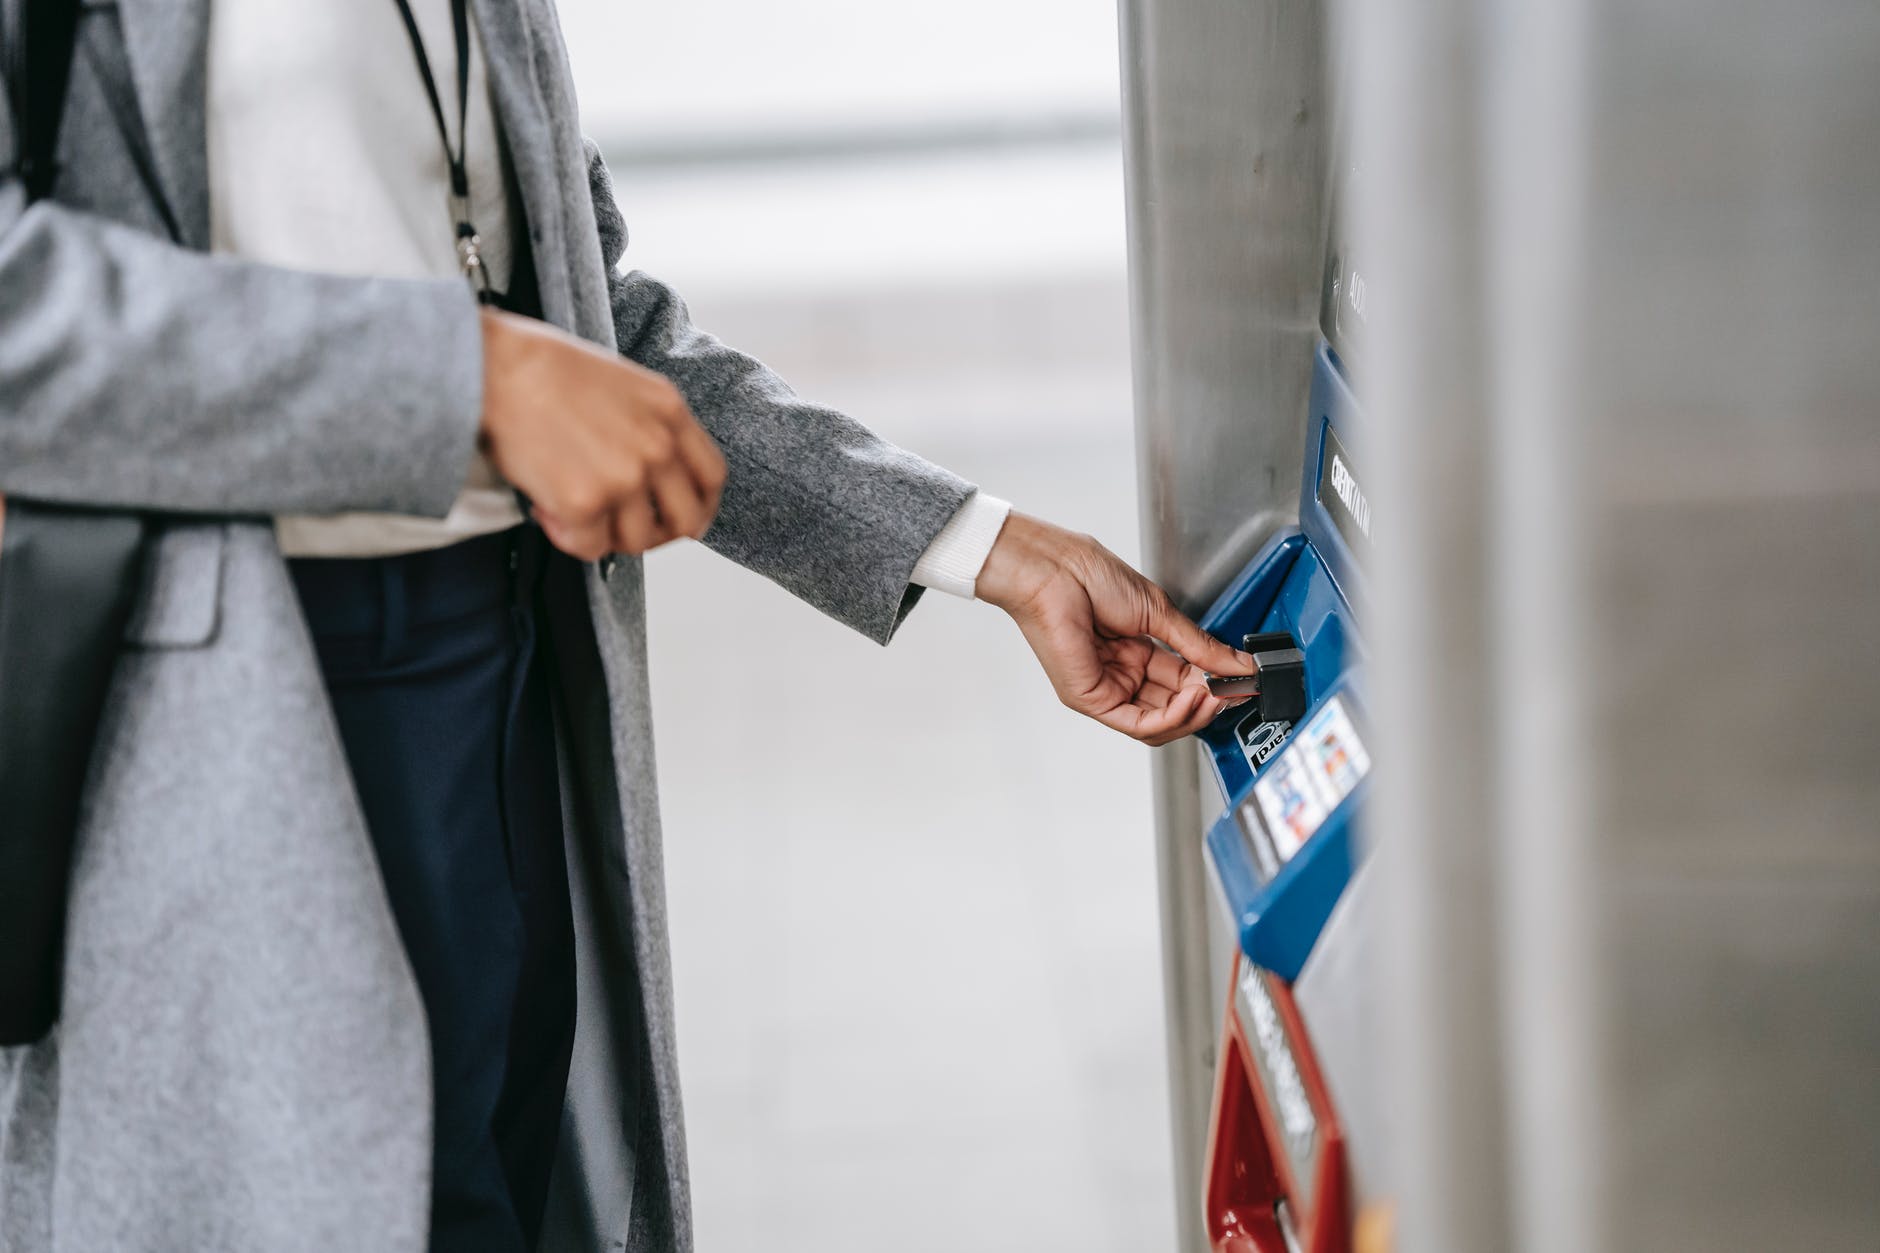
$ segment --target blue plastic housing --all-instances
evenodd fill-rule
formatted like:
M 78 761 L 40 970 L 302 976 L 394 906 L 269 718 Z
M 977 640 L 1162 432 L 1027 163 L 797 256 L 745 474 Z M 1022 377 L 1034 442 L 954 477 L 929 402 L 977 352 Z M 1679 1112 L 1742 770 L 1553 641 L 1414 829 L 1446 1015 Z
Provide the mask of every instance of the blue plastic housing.
M 1310 390 L 1306 456 L 1303 466 L 1300 501 L 1300 528 L 1348 603 L 1356 604 L 1362 614 L 1367 594 L 1360 559 L 1332 520 L 1331 513 L 1318 497 L 1324 460 L 1328 454 L 1327 430 L 1334 432 L 1349 454 L 1353 446 L 1364 452 L 1365 423 L 1362 411 L 1334 351 L 1322 340 L 1315 353 L 1313 381 Z
M 1236 647 L 1244 635 L 1258 631 L 1287 631 L 1304 653 L 1309 709 L 1301 727 L 1319 712 L 1331 696 L 1338 693 L 1355 719 L 1363 718 L 1361 651 L 1352 600 L 1365 594 L 1359 558 L 1318 495 L 1331 435 L 1349 452 L 1364 419 L 1330 346 L 1321 342 L 1315 356 L 1306 456 L 1302 465 L 1301 528 L 1274 537 L 1203 615 L 1201 626 Z M 1268 881 L 1241 825 L 1240 810 L 1252 795 L 1257 772 L 1237 734 L 1246 712 L 1234 709 L 1200 734 L 1228 810 L 1206 835 L 1208 860 L 1225 908 L 1248 959 L 1289 981 L 1297 976 L 1361 855 L 1353 837 L 1371 784 L 1362 780 Z M 1262 774 L 1287 750 L 1280 748 L 1260 767 Z
M 1372 783 L 1368 776 L 1336 807 L 1313 834 L 1269 880 L 1263 874 L 1240 815 L 1254 793 L 1251 779 L 1205 836 L 1206 858 L 1224 909 L 1237 934 L 1241 950 L 1249 960 L 1289 982 L 1297 978 L 1364 852 L 1356 831 Z M 1351 715 L 1362 723 L 1363 707 L 1357 686 L 1346 682 L 1326 695 L 1339 695 Z
M 1305 657 L 1307 700 L 1314 709 L 1349 670 L 1353 655 L 1349 609 L 1317 551 L 1299 531 L 1275 536 L 1203 618 L 1201 626 L 1236 647 L 1248 632 L 1285 631 L 1294 636 Z M 1233 710 L 1199 733 L 1225 800 L 1245 790 L 1255 776 L 1236 734 L 1245 711 Z

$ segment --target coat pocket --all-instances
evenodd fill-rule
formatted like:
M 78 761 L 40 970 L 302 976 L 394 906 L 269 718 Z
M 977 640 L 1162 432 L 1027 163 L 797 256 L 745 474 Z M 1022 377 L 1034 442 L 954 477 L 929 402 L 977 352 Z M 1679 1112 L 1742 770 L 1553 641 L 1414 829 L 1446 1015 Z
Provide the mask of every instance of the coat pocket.
M 173 648 L 201 647 L 213 642 L 219 622 L 225 528 L 219 523 L 156 526 L 151 533 L 143 567 L 142 583 L 125 630 L 125 642 L 135 646 Z

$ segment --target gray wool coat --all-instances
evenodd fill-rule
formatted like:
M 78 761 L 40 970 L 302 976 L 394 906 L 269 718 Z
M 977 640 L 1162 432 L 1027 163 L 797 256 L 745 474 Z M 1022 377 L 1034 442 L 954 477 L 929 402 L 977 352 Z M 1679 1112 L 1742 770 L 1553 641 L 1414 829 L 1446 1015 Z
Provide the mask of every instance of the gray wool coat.
M 71 901 L 62 1024 L 45 1043 L 0 1051 L 0 1251 L 418 1252 L 427 1239 L 430 1064 L 421 1006 L 385 898 L 308 635 L 266 515 L 367 509 L 442 516 L 464 479 L 479 419 L 481 367 L 475 307 L 462 281 L 361 281 L 207 256 L 203 47 L 210 0 L 87 0 L 66 125 L 58 202 L 25 208 L 18 180 L 0 176 L 0 494 L 146 510 L 162 524 L 112 687 L 88 789 Z M 766 368 L 695 329 L 670 289 L 618 266 L 626 236 L 604 168 L 578 134 L 574 94 L 551 0 L 472 0 L 524 210 L 546 318 L 672 377 L 725 450 L 731 474 L 709 545 L 884 643 L 916 599 L 907 581 L 918 556 L 973 489 L 833 412 L 801 401 Z M 577 1041 L 544 1247 L 554 1252 L 691 1248 L 638 560 L 562 566 L 552 611 L 568 843 L 581 947 Z M 131 85 L 158 185 L 189 247 L 172 246 L 101 85 Z M 0 169 L 13 166 L 14 124 L 0 109 Z

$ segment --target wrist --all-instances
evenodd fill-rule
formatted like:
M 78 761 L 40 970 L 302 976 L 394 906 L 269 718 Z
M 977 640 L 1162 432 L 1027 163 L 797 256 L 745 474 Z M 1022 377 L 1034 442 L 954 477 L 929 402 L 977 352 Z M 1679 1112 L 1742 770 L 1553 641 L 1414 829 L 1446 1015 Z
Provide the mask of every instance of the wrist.
M 1012 613 L 1033 600 L 1060 572 L 1064 533 L 1060 529 L 1033 517 L 1014 511 L 1008 516 L 976 581 L 975 593 L 979 599 Z
M 478 447 L 487 454 L 492 443 L 500 440 L 515 407 L 513 400 L 519 393 L 520 377 L 529 363 L 533 347 L 530 323 L 514 315 L 485 306 L 479 309 L 482 355 L 483 387 L 483 408 L 479 426 Z M 521 385 L 522 393 L 526 395 L 526 385 Z
M 498 311 L 485 306 L 478 309 L 482 358 L 483 399 L 477 440 L 480 451 L 489 453 L 494 427 L 500 423 L 499 413 L 503 391 L 502 385 L 509 368 L 509 333 Z

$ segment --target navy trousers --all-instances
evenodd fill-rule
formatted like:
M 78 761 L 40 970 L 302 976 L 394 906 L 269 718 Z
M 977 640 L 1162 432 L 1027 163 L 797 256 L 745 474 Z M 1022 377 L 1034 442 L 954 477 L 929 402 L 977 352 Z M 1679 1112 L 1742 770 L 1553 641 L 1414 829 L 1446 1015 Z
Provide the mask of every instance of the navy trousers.
M 558 1136 L 574 1029 L 573 939 L 540 592 L 547 545 L 538 527 L 524 526 L 431 552 L 386 558 L 294 559 L 290 567 L 316 646 L 389 897 L 426 1009 L 433 1059 L 435 1112 L 431 1253 L 524 1253 L 536 1243 Z

